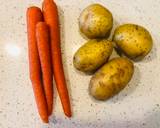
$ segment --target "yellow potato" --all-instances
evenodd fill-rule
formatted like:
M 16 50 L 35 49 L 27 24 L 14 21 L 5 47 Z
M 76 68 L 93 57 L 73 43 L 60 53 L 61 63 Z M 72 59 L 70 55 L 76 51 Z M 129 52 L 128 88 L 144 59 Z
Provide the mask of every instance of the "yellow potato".
M 109 58 L 112 52 L 113 48 L 112 42 L 109 41 L 105 39 L 101 40 L 93 39 L 91 40 L 90 40 L 77 50 L 77 51 L 74 56 L 73 63 L 76 69 L 77 69 L 84 72 L 88 72 L 90 73 L 95 71 L 96 70 L 106 62 L 107 62 L 108 58 Z
M 113 36 L 113 40 L 116 44 L 118 48 L 121 51 L 128 57 L 132 59 L 138 60 L 144 58 L 150 51 L 152 47 L 152 38 L 149 32 L 144 28 L 138 25 L 132 24 L 125 24 L 116 28 L 116 29 Z
M 111 60 L 107 63 L 95 73 L 95 74 L 91 79 L 89 87 L 89 93 L 96 99 L 101 100 L 105 100 L 113 96 L 122 90 L 128 83 L 131 79 L 134 71 L 134 67 L 133 63 L 129 60 L 125 58 L 118 57 Z
M 93 4 L 89 6 L 83 10 L 79 18 L 79 23 L 80 31 L 89 38 L 95 38 L 108 37 L 112 28 L 113 24 L 113 18 L 111 12 L 107 9 L 101 5 L 99 4 Z

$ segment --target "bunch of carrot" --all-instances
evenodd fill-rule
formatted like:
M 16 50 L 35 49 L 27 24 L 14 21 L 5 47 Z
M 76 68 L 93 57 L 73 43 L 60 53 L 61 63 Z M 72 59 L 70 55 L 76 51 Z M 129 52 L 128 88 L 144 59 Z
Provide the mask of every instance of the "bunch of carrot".
M 43 122 L 48 123 L 48 117 L 52 114 L 53 102 L 53 75 L 55 80 L 57 89 L 60 97 L 64 112 L 66 116 L 71 117 L 71 110 L 68 92 L 65 80 L 62 61 L 60 43 L 60 33 L 57 7 L 54 1 L 52 0 L 44 0 L 43 3 L 42 12 L 40 8 L 34 6 L 27 9 L 27 25 L 28 41 L 29 63 L 30 77 L 32 84 L 34 94 L 39 114 Z

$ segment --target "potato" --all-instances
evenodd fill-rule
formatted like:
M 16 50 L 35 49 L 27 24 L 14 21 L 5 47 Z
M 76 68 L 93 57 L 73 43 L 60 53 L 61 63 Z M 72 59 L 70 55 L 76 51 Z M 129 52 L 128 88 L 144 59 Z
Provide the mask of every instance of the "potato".
M 91 79 L 89 87 L 89 93 L 96 99 L 101 100 L 105 100 L 113 96 L 122 90 L 128 83 L 131 79 L 134 71 L 134 67 L 132 62 L 125 58 L 119 57 L 111 60 L 107 63 L 95 73 L 95 74 Z
M 113 45 L 112 42 L 109 41 L 105 39 L 101 40 L 95 39 L 91 39 L 93 40 L 90 40 L 81 47 L 78 50 L 75 54 L 74 56 L 73 63 L 76 69 L 80 70 L 81 71 L 91 73 L 98 69 L 101 66 L 107 61 L 111 54 L 113 49 Z
M 113 40 L 116 44 L 118 48 L 121 51 L 128 57 L 135 60 L 139 60 L 145 57 L 150 51 L 152 47 L 152 38 L 149 32 L 144 28 L 138 25 L 132 24 L 125 24 L 116 28 L 116 29 L 113 36 Z
M 113 24 L 113 18 L 111 12 L 107 9 L 101 5 L 99 4 L 93 4 L 84 9 L 80 15 L 79 20 L 79 27 L 81 32 L 89 38 L 95 38 L 108 37 L 112 28 Z

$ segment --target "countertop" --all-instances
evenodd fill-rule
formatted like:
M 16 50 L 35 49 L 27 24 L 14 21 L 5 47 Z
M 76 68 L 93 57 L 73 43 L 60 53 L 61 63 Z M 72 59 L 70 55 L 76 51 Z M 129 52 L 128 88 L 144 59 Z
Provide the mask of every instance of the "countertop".
M 64 116 L 58 95 L 55 90 L 55 95 L 54 112 L 50 118 L 50 122 L 48 125 L 42 123 L 38 114 L 32 90 L 31 83 L 29 79 L 28 60 L 27 35 L 26 30 L 26 9 L 30 6 L 35 5 L 40 7 L 42 1 L 38 0 L 1 0 L 0 3 L 0 79 L 0 128 L 108 128 L 160 128 L 160 51 L 160 0 L 133 0 L 135 1 L 126 0 L 55 0 L 58 6 L 60 16 L 61 38 L 64 68 L 71 99 L 73 112 L 73 116 L 70 120 Z M 99 3 L 103 5 L 112 12 L 114 19 L 114 30 L 116 26 L 125 23 L 135 23 L 143 26 L 149 30 L 153 38 L 154 44 L 151 53 L 141 61 L 135 63 L 135 72 L 133 78 L 124 90 L 114 97 L 105 102 L 98 102 L 92 99 L 88 94 L 88 84 L 91 76 L 80 73 L 75 70 L 72 63 L 73 54 L 86 40 L 79 34 L 78 23 L 78 18 L 82 10 L 91 3 Z

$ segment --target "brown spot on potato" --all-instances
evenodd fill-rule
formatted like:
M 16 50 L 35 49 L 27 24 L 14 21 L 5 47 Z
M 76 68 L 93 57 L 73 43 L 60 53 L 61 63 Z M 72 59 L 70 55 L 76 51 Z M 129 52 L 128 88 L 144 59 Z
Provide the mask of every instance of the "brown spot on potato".
M 139 28 L 139 26 L 137 25 L 135 25 L 135 29 L 138 30 Z

